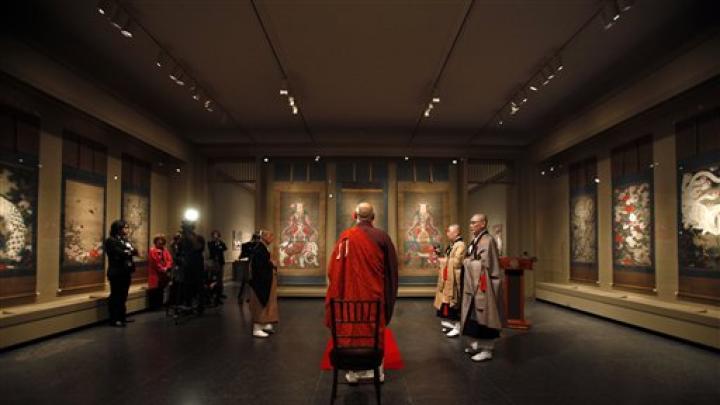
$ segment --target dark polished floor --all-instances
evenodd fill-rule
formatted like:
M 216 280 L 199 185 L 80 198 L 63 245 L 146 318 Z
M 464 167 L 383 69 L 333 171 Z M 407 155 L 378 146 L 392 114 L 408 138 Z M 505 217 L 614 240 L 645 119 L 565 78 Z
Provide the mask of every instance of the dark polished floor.
M 211 310 L 203 316 L 177 326 L 161 312 L 136 314 L 136 322 L 123 329 L 94 326 L 0 354 L 0 403 L 27 404 L 45 403 L 62 404 L 328 404 L 332 374 L 320 371 L 319 362 L 329 333 L 321 326 L 323 308 L 320 299 L 285 299 L 280 302 L 281 322 L 277 335 L 265 341 L 250 337 L 247 308 L 241 312 L 233 300 L 220 311 Z M 531 303 L 528 315 L 535 325 L 530 333 L 510 333 L 498 345 L 494 361 L 475 365 L 462 352 L 461 340 L 442 337 L 430 300 L 404 299 L 399 302 L 392 326 L 407 366 L 401 371 L 387 371 L 382 397 L 387 404 L 720 404 L 720 355 L 714 352 L 547 304 Z M 374 404 L 372 385 L 354 387 L 340 386 L 338 404 Z

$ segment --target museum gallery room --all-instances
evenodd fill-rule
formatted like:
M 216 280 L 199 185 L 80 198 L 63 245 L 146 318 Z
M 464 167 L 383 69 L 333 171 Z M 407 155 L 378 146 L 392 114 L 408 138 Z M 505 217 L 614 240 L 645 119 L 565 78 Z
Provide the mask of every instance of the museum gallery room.
M 2 2 L 0 38 L 0 404 L 718 404 L 720 396 L 720 1 L 708 0 L 20 0 Z

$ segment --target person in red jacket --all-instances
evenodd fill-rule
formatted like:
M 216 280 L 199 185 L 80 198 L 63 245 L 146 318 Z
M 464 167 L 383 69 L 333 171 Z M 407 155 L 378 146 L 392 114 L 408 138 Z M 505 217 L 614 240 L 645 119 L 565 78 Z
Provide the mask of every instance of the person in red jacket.
M 149 309 L 157 309 L 161 307 L 163 303 L 164 290 L 168 283 L 169 279 L 168 272 L 173 266 L 173 261 L 171 253 L 165 246 L 167 242 L 166 237 L 162 234 L 158 234 L 153 239 L 154 247 L 151 248 L 149 254 L 148 279 L 148 303 Z

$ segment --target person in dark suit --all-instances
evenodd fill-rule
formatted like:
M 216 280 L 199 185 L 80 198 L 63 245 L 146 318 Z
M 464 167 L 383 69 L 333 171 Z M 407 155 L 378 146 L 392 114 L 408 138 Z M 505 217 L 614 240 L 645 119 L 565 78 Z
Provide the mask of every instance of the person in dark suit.
M 211 233 L 211 240 L 207 242 L 208 253 L 212 264 L 207 275 L 214 301 L 215 306 L 222 304 L 222 299 L 226 298 L 224 291 L 224 282 L 223 284 L 225 261 L 225 251 L 227 250 L 227 246 L 221 238 L 221 233 L 217 230 L 213 230 Z
M 199 313 L 204 312 L 204 305 L 202 293 L 205 266 L 204 259 L 205 239 L 201 236 L 195 233 L 195 223 L 191 221 L 183 221 L 181 224 L 181 237 L 178 242 L 177 257 L 178 266 L 183 279 L 180 289 L 181 296 L 179 300 L 184 309 L 194 309 Z
M 242 243 L 241 248 L 241 252 L 238 259 L 240 273 L 238 277 L 241 283 L 238 294 L 238 303 L 242 305 L 245 287 L 249 286 L 250 276 L 249 263 L 255 248 L 262 242 L 258 231 L 252 235 L 252 236 L 250 241 Z M 249 303 L 249 297 L 245 300 Z
M 274 241 L 274 235 L 271 231 L 265 230 L 260 230 L 259 234 L 261 242 L 257 244 L 253 251 L 250 261 L 251 278 L 249 283 L 251 288 L 250 293 L 250 311 L 253 323 L 252 336 L 259 338 L 267 338 L 275 331 L 274 326 L 279 320 L 279 315 L 277 297 L 277 268 L 272 261 L 269 246 Z
M 110 283 L 110 295 L 108 299 L 108 306 L 111 326 L 118 327 L 123 327 L 127 324 L 126 311 L 126 303 L 131 279 L 131 275 L 135 270 L 135 265 L 133 261 L 133 257 L 138 255 L 137 249 L 133 247 L 128 239 L 129 227 L 127 223 L 123 220 L 116 220 L 111 224 L 109 237 L 105 241 L 105 249 L 108 259 L 108 269 L 107 276 Z

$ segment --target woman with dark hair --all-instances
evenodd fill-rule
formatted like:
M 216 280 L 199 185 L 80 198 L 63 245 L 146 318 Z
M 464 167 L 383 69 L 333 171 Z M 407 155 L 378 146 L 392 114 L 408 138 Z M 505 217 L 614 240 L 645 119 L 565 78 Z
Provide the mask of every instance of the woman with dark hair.
M 165 235 L 159 234 L 153 238 L 153 246 L 150 250 L 149 254 L 148 279 L 148 305 L 150 309 L 157 309 L 162 307 L 164 291 L 169 282 L 168 271 L 173 267 L 173 259 L 169 251 L 165 246 L 167 242 Z
M 135 270 L 135 265 L 132 257 L 138 255 L 138 251 L 131 244 L 127 238 L 129 231 L 129 225 L 123 220 L 116 220 L 111 225 L 109 237 L 105 240 L 105 251 L 108 257 L 108 271 L 107 276 L 110 283 L 110 287 L 111 291 L 108 300 L 108 306 L 111 325 L 115 327 L 123 327 L 127 324 L 126 313 L 126 302 L 131 279 L 131 275 Z

